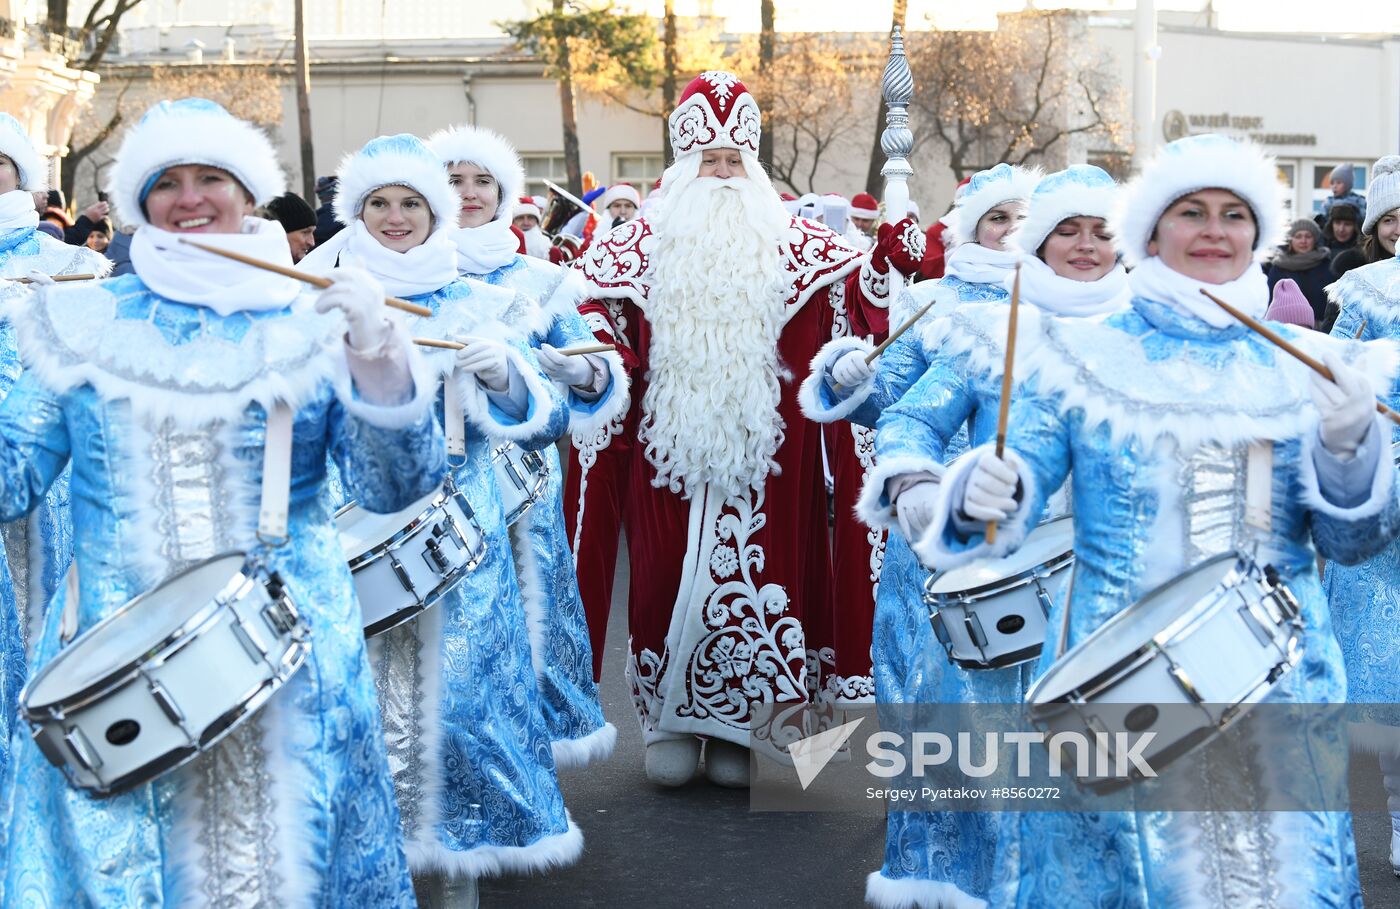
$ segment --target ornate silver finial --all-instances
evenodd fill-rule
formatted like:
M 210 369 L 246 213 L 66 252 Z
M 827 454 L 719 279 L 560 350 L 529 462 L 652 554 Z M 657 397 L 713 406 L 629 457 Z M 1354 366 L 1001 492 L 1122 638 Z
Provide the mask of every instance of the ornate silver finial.
M 908 157 L 913 151 L 913 135 L 909 128 L 908 106 L 913 97 L 914 83 L 905 53 L 901 27 L 895 26 L 892 33 L 890 55 L 882 77 L 882 94 L 887 106 L 886 125 L 881 137 L 881 148 L 887 159 L 880 172 L 885 179 L 886 220 L 893 222 L 902 219 L 907 214 L 908 200 L 907 182 L 913 173 Z

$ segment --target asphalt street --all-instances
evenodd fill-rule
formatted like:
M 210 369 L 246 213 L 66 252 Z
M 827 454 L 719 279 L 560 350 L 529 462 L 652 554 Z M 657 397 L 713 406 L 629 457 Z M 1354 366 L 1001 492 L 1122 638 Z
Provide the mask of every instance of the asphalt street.
M 561 787 L 571 814 L 585 835 L 585 854 L 575 866 L 534 877 L 507 877 L 481 882 L 481 908 L 574 909 L 636 907 L 651 909 L 720 909 L 724 907 L 862 908 L 866 874 L 881 867 L 884 823 L 871 818 L 835 814 L 750 812 L 747 792 L 717 788 L 701 778 L 678 790 L 663 790 L 649 783 L 643 774 L 641 737 L 623 675 L 627 630 L 625 545 L 607 636 L 602 698 L 606 716 L 619 730 L 613 759 L 601 765 L 561 773 Z M 1389 818 L 1384 812 L 1354 814 L 1358 856 L 1366 909 L 1400 909 L 1400 882 L 1391 873 L 1388 860 Z M 1364 803 L 1383 807 L 1378 770 L 1362 782 Z

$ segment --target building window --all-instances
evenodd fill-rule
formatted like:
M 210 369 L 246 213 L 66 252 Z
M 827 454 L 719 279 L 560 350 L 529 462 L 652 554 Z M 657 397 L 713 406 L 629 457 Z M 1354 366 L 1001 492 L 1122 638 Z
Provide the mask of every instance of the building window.
M 632 184 L 644 198 L 653 184 L 659 179 L 664 169 L 664 160 L 661 154 L 635 153 L 613 154 L 612 183 L 624 182 Z
M 526 178 L 526 194 L 548 196 L 548 190 L 544 183 L 546 179 L 560 186 L 567 186 L 567 170 L 564 156 L 560 154 L 522 154 L 521 158 Z

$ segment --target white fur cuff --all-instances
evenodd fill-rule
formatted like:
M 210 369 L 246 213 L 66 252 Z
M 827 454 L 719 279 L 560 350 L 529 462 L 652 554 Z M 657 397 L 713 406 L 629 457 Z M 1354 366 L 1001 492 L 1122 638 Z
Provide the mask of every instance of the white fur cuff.
M 805 416 L 814 422 L 830 423 L 845 419 L 868 399 L 874 388 L 875 376 L 853 388 L 834 391 L 829 384 L 829 369 L 845 354 L 852 351 L 871 352 L 875 346 L 861 338 L 846 337 L 834 339 L 823 345 L 811 362 L 810 371 L 798 390 L 798 402 Z
M 566 812 L 567 828 L 564 832 L 543 837 L 526 846 L 505 846 L 483 845 L 464 852 L 453 851 L 435 842 L 411 841 L 404 844 L 410 868 L 415 872 L 432 871 L 455 877 L 472 877 L 495 876 L 504 873 L 540 873 L 574 864 L 583 852 L 583 834 Z
M 881 872 L 873 872 L 867 877 L 866 902 L 877 909 L 988 909 L 986 901 L 969 895 L 953 884 L 948 882 L 908 878 L 896 879 L 887 877 Z
M 978 447 L 959 458 L 947 468 L 940 485 L 940 491 L 934 519 L 921 538 L 910 546 L 924 566 L 932 570 L 947 571 L 980 559 L 999 558 L 1015 550 L 1024 541 L 1035 508 L 1036 486 L 1034 477 L 1026 463 L 1010 447 L 1005 450 L 1004 457 L 1017 472 L 1021 482 L 1022 496 L 1019 510 L 1007 521 L 999 524 L 996 543 L 989 545 L 980 533 L 969 539 L 967 548 L 951 549 L 944 540 L 948 526 L 960 505 L 967 480 L 982 454 L 995 452 L 991 443 Z
M 615 746 L 617 730 L 613 724 L 605 723 L 602 727 L 587 735 L 580 738 L 555 740 L 552 744 L 553 755 L 557 770 L 581 768 L 596 762 L 607 761 L 611 756 Z
M 335 357 L 336 369 L 334 380 L 335 393 L 342 406 L 353 416 L 371 425 L 384 429 L 403 429 L 416 423 L 435 402 L 438 386 L 438 375 L 418 349 L 411 342 L 399 322 L 391 320 L 392 333 L 381 348 L 384 355 L 375 359 L 406 361 L 412 380 L 412 393 L 406 402 L 390 405 L 378 405 L 355 395 L 355 385 L 352 367 L 347 349 L 342 345 Z
M 527 400 L 527 416 L 517 422 L 493 407 L 486 391 L 472 374 L 456 372 L 451 380 L 458 382 L 466 418 L 489 438 L 520 443 L 538 442 L 540 437 L 548 428 L 558 393 L 533 364 L 514 348 L 507 346 L 509 365 L 525 384 Z
M 591 402 L 583 402 L 571 397 L 569 433 L 589 437 L 627 411 L 630 403 L 628 376 L 620 355 L 615 350 L 598 355 L 606 364 L 608 380 L 601 399 Z
M 930 474 L 937 480 L 941 479 L 947 468 L 932 458 L 906 457 L 878 460 L 876 466 L 867 472 L 864 484 L 856 505 L 856 515 L 871 528 L 898 530 L 893 503 L 887 498 L 885 489 L 888 481 L 897 477 L 910 474 Z

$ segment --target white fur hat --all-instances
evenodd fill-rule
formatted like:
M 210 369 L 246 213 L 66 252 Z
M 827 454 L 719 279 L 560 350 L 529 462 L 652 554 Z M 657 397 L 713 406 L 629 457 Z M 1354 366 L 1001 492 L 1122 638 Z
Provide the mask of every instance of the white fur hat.
M 405 186 L 417 191 L 427 202 L 436 222 L 434 229 L 444 226 L 456 227 L 460 205 L 459 197 L 450 185 L 447 172 L 438 156 L 419 138 L 409 133 L 374 138 L 358 151 L 345 156 L 336 173 L 338 180 L 334 209 L 337 219 L 348 225 L 358 218 L 366 200 L 375 190 L 385 186 Z
M 9 158 L 17 170 L 19 189 L 29 191 L 42 189 L 46 181 L 43 163 L 30 138 L 17 119 L 8 114 L 0 113 L 0 153 Z
M 1256 257 L 1269 253 L 1282 239 L 1285 226 L 1284 191 L 1274 158 L 1253 142 L 1242 142 L 1217 134 L 1200 134 L 1183 138 L 1166 145 L 1122 191 L 1115 217 L 1110 219 L 1116 232 L 1118 248 L 1130 267 L 1149 257 L 1148 245 L 1163 214 L 1178 198 L 1203 189 L 1224 189 L 1240 197 L 1251 209 L 1258 228 L 1254 246 Z
M 514 146 L 505 138 L 491 129 L 470 125 L 463 125 L 440 130 L 428 138 L 428 145 L 444 167 L 463 162 L 470 163 L 489 172 L 497 181 L 500 193 L 498 208 L 493 220 L 512 220 L 516 201 L 525 191 L 525 177 L 522 163 Z
M 146 112 L 138 123 L 127 131 L 108 177 L 108 190 L 120 218 L 128 224 L 148 225 L 143 202 L 155 178 L 173 166 L 196 164 L 219 168 L 233 175 L 259 206 L 286 191 L 285 178 L 272 144 L 262 129 L 234 117 L 218 104 L 202 98 L 161 101 Z
M 1390 212 L 1400 207 L 1400 156 L 1388 155 L 1377 160 L 1372 167 L 1371 180 L 1368 187 L 1366 215 L 1362 233 L 1371 234 L 1379 220 Z
M 1038 184 L 1030 200 L 1028 216 L 1013 236 L 1016 242 L 1027 255 L 1034 256 L 1046 239 L 1060 222 L 1068 218 L 1086 216 L 1107 219 L 1113 214 L 1119 192 L 1118 185 L 1108 173 L 1094 165 L 1074 165 L 1066 169 L 1046 176 Z
M 620 200 L 630 201 L 640 209 L 641 198 L 637 189 L 629 183 L 621 182 L 609 186 L 595 205 L 595 209 L 601 212 L 606 212 L 609 205 L 614 202 Z
M 978 221 L 992 208 L 1010 201 L 1028 202 L 1042 173 L 1038 170 L 1000 163 L 989 169 L 978 172 L 970 180 L 957 200 L 951 228 L 958 243 L 975 242 Z

